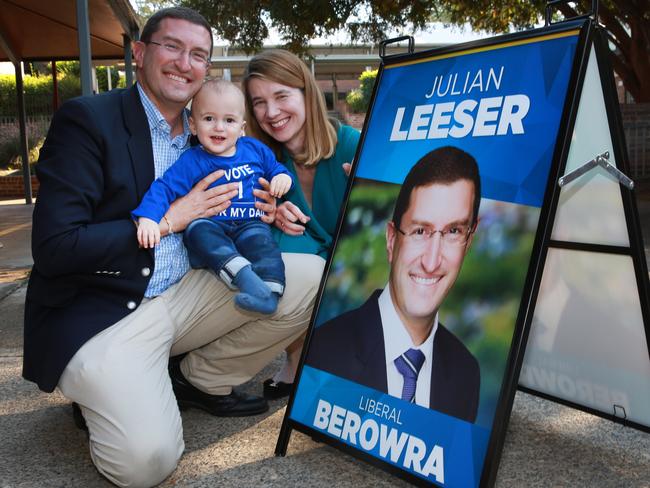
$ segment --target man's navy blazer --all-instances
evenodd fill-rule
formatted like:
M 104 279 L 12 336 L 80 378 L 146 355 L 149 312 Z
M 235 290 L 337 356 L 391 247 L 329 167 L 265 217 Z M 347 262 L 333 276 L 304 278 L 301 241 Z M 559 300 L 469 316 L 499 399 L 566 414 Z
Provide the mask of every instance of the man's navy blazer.
M 309 350 L 305 361 L 308 365 L 382 392 L 387 393 L 387 382 L 384 340 L 378 301 L 381 290 L 376 290 L 362 306 L 338 316 L 316 328 L 309 342 Z M 439 323 L 434 339 L 431 385 L 430 408 L 443 413 L 471 422 L 475 421 L 479 402 L 480 372 L 478 362 L 459 339 Z
M 153 153 L 148 123 L 136 85 L 126 90 L 117 90 L 92 97 L 82 97 L 66 102 L 54 116 L 37 165 L 40 188 L 33 216 L 32 249 L 34 264 L 28 285 L 25 312 L 23 377 L 37 383 L 42 390 L 53 391 L 62 372 L 73 355 L 87 340 L 124 317 L 140 304 L 154 269 L 153 252 L 138 247 L 135 226 L 130 216 L 154 179 Z

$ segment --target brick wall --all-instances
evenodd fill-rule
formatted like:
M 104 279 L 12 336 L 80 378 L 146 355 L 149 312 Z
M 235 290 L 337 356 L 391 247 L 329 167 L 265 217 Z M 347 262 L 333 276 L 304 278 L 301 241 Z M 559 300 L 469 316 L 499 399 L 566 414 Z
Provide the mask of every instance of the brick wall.
M 24 192 L 23 177 L 22 175 L 18 176 L 8 176 L 0 177 L 0 198 L 21 198 L 25 196 Z M 35 175 L 31 177 L 32 191 L 33 196 L 37 195 L 39 184 L 38 180 Z
M 650 114 L 650 103 L 635 103 L 633 104 L 620 104 L 620 108 L 623 116 L 623 119 L 629 121 L 648 121 Z
M 642 104 L 620 104 L 629 161 L 630 165 L 630 175 L 633 179 L 646 178 L 650 178 L 650 103 Z

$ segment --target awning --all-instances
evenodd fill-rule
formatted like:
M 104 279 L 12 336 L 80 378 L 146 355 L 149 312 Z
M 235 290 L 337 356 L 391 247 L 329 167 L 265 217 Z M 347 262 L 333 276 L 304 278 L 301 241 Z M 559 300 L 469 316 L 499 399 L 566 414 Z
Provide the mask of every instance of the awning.
M 0 0 L 0 61 L 11 61 L 15 65 L 19 115 L 20 136 L 23 161 L 28 162 L 22 70 L 21 62 L 80 59 L 81 67 L 82 94 L 91 94 L 91 59 L 125 59 L 127 66 L 127 83 L 131 75 L 130 70 L 131 60 L 130 41 L 138 38 L 139 28 L 138 19 L 128 0 Z M 26 203 L 31 203 L 32 197 L 29 164 L 24 163 L 23 170 Z
M 0 0 L 0 61 L 13 61 L 60 60 L 79 59 L 76 4 L 75 0 Z M 139 30 L 138 19 L 128 0 L 88 0 L 88 12 L 92 59 L 122 59 L 124 55 L 124 35 L 134 39 Z

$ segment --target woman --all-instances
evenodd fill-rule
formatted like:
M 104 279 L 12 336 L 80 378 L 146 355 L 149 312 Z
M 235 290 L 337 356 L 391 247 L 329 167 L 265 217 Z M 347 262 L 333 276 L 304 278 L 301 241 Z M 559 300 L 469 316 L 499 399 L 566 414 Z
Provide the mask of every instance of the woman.
M 350 170 L 349 162 L 353 159 L 359 139 L 359 131 L 328 118 L 324 97 L 308 67 L 295 54 L 282 50 L 269 50 L 254 56 L 246 69 L 243 82 L 249 131 L 252 136 L 260 139 L 274 150 L 279 161 L 284 163 L 296 178 L 297 183 L 277 208 L 275 224 L 275 236 L 282 252 L 291 252 L 317 254 L 325 259 L 331 245 Z M 264 393 L 267 398 L 279 398 L 290 393 L 302 349 L 304 337 L 287 346 L 287 360 L 280 371 L 264 383 Z

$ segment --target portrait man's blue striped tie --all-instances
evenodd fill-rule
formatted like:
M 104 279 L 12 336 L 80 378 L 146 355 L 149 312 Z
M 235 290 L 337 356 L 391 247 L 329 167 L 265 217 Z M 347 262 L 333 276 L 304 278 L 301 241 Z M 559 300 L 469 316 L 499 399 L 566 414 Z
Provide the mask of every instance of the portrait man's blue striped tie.
M 418 375 L 425 359 L 424 355 L 420 350 L 414 349 L 410 349 L 394 360 L 394 363 L 400 373 L 404 379 L 404 383 L 401 398 L 412 403 L 414 403 Z

